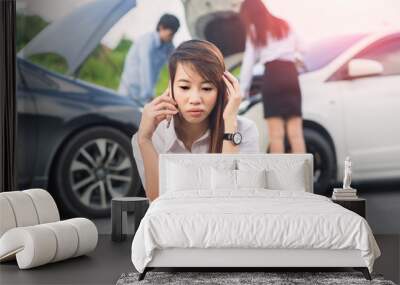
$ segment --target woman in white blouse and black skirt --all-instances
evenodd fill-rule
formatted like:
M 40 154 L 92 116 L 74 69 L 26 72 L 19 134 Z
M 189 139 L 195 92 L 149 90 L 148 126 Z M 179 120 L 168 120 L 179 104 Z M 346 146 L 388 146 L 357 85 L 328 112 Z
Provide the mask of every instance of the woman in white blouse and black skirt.
M 241 69 L 240 84 L 243 96 L 248 96 L 252 77 L 252 69 L 256 62 L 262 62 L 265 66 L 262 91 L 264 107 L 264 114 L 269 132 L 269 152 L 274 153 L 285 153 L 284 141 L 286 132 L 292 153 L 305 153 L 305 146 L 302 127 L 301 94 L 296 66 L 296 62 L 298 61 L 299 41 L 296 34 L 286 21 L 276 17 L 270 13 L 261 0 L 246 0 L 241 4 L 240 16 L 245 26 L 247 35 L 245 51 Z

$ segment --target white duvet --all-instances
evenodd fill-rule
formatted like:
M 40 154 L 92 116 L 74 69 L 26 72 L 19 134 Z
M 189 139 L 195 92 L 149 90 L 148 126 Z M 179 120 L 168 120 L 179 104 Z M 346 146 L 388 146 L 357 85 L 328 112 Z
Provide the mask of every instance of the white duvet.
M 359 249 L 367 267 L 372 272 L 374 260 L 380 256 L 380 252 L 369 226 L 365 219 L 354 213 L 334 203 L 329 199 L 323 196 L 304 192 L 257 189 L 249 189 L 240 191 L 211 193 L 192 191 L 166 193 L 152 202 L 135 235 L 132 245 L 132 261 L 137 271 L 142 272 L 148 263 L 152 260 L 154 249 L 175 248 L 254 248 L 349 249 Z

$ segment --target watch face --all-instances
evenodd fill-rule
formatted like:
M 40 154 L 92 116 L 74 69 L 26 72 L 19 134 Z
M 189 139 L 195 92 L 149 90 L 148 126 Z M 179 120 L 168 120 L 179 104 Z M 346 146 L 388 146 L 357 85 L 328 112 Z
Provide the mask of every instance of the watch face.
M 240 133 L 235 133 L 233 136 L 233 140 L 234 144 L 240 144 L 242 139 L 242 137 Z

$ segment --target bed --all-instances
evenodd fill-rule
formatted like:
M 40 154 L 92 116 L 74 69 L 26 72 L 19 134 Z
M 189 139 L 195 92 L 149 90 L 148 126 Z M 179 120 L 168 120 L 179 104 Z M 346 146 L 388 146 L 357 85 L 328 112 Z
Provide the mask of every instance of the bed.
M 370 275 L 375 259 L 381 255 L 369 225 L 364 218 L 332 202 L 329 198 L 319 195 L 313 194 L 313 158 L 311 154 L 161 154 L 159 159 L 159 184 L 160 196 L 152 202 L 135 235 L 132 244 L 132 262 L 140 274 L 139 279 L 143 279 L 148 271 L 155 268 L 190 267 L 234 267 L 238 269 L 260 267 L 351 267 L 362 271 L 366 279 L 371 279 Z

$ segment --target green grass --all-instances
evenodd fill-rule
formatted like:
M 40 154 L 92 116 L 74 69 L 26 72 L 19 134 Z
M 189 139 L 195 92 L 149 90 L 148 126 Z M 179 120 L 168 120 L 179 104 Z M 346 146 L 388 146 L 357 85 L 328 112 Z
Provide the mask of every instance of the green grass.
M 64 74 L 67 72 L 67 62 L 60 56 L 56 54 L 52 53 L 46 53 L 44 54 L 39 54 L 31 56 L 28 59 L 32 62 L 36 64 L 47 68 L 51 70 L 59 73 Z
M 169 72 L 166 64 L 164 66 L 161 71 L 160 74 L 155 90 L 156 90 L 156 96 L 158 96 L 162 94 L 167 88 L 168 86 L 169 76 Z
M 89 58 L 85 61 L 80 70 L 78 77 L 83 80 L 109 88 L 117 90 L 119 85 L 120 79 L 122 73 L 125 57 L 132 43 L 128 40 L 124 40 L 113 50 L 109 50 L 105 47 L 100 45 L 93 51 Z
M 39 16 L 33 15 L 26 15 L 18 13 L 16 15 L 16 51 L 19 51 L 33 38 L 49 24 L 49 23 L 44 20 Z
M 124 38 L 114 50 L 110 50 L 105 47 L 99 45 L 92 54 L 86 61 L 82 67 L 79 74 L 80 79 L 116 90 L 118 89 L 119 84 L 126 56 L 132 44 L 132 42 Z M 157 97 L 167 88 L 169 76 L 166 64 L 162 69 L 155 89 Z
M 231 72 L 235 77 L 239 77 L 241 68 L 241 65 L 238 66 L 231 71 Z

